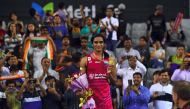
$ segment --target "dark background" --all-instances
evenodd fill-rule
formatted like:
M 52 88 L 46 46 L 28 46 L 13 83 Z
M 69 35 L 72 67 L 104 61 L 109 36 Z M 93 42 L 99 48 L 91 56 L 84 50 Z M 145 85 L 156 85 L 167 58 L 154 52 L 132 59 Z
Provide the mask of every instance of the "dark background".
M 65 6 L 72 5 L 74 6 L 74 9 L 79 8 L 79 4 L 83 4 L 86 6 L 92 7 L 91 6 L 92 4 L 96 5 L 96 10 L 97 12 L 102 8 L 100 7 L 105 6 L 109 4 L 114 4 L 117 8 L 118 4 L 123 3 L 126 5 L 125 16 L 127 17 L 125 17 L 128 22 L 145 22 L 148 16 L 153 12 L 156 5 L 157 4 L 162 4 L 164 7 L 164 12 L 167 20 L 172 19 L 170 18 L 175 18 L 178 12 L 182 12 L 184 13 L 184 17 L 187 18 L 189 17 L 189 0 L 1 0 L 0 7 L 0 20 L 4 20 L 6 21 L 8 20 L 8 16 L 10 12 L 16 12 L 20 19 L 26 22 L 27 22 L 30 17 L 28 13 L 29 8 L 30 8 L 33 1 L 37 2 L 38 3 L 42 6 L 43 6 L 49 2 L 54 2 L 54 6 L 56 11 L 58 2 L 62 1 L 67 5 Z

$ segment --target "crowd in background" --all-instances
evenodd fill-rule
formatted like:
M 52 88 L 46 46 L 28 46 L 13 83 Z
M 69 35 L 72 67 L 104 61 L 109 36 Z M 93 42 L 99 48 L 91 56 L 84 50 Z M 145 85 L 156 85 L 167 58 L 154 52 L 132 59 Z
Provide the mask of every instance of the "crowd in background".
M 108 6 L 103 12 L 98 14 L 98 18 L 94 19 L 90 16 L 85 16 L 83 10 L 84 7 L 81 4 L 80 8 L 82 19 L 70 18 L 69 13 L 65 11 L 64 3 L 59 3 L 58 5 L 59 9 L 54 13 L 46 12 L 45 16 L 40 16 L 35 9 L 30 8 L 29 13 L 31 17 L 28 24 L 21 21 L 15 12 L 10 13 L 9 20 L 4 26 L 3 21 L 0 22 L 0 47 L 1 51 L 0 62 L 0 77 L 21 74 L 25 75 L 25 77 L 5 80 L 0 80 L 0 109 L 79 109 L 79 99 L 80 97 L 70 90 L 65 82 L 65 78 L 80 70 L 80 62 L 81 58 L 93 52 L 93 48 L 91 40 L 94 35 L 99 34 L 103 35 L 106 40 L 104 50 L 117 61 L 117 81 L 114 83 L 110 83 L 113 106 L 114 109 L 130 109 L 134 108 L 141 109 L 168 109 L 175 108 L 172 97 L 172 82 L 182 80 L 190 82 L 190 72 L 189 68 L 190 64 L 190 56 L 186 51 L 187 47 L 183 43 L 186 37 L 181 29 L 177 31 L 173 31 L 173 27 L 175 22 L 175 18 L 168 22 L 170 27 L 168 30 L 166 27 L 166 22 L 162 5 L 156 6 L 154 13 L 149 16 L 147 20 L 147 35 L 139 38 L 137 43 L 133 43 L 133 39 L 130 35 L 126 34 L 127 23 L 122 15 L 122 9 L 116 10 L 119 12 L 114 12 L 114 7 Z M 43 35 L 52 44 L 53 58 L 49 58 L 48 46 L 47 42 L 41 42 L 40 39 Z M 175 54 L 170 56 L 166 55 L 166 47 L 176 47 Z M 31 41 L 31 45 L 27 54 L 27 62 L 23 59 L 26 52 L 27 44 L 27 40 Z M 34 37 L 39 37 L 38 41 L 32 42 Z M 133 85 L 133 84 L 141 87 L 137 90 Z

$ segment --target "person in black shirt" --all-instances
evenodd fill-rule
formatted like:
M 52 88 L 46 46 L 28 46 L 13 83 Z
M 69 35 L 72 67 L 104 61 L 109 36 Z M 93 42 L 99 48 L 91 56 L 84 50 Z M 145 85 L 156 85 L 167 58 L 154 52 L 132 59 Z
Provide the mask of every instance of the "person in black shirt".
M 147 29 L 149 38 L 151 42 L 152 43 L 156 41 L 157 40 L 161 42 L 163 45 L 165 42 L 166 30 L 166 26 L 165 17 L 163 13 L 163 6 L 161 5 L 157 5 L 154 13 L 151 15 L 150 16 L 148 19 L 147 24 L 148 28 Z
M 46 93 L 47 93 L 45 97 L 43 97 L 43 109 L 62 109 L 62 106 L 61 97 L 62 99 L 60 87 L 58 87 L 58 80 L 56 83 L 56 78 L 52 76 L 48 76 L 45 78 L 45 82 L 47 86 Z

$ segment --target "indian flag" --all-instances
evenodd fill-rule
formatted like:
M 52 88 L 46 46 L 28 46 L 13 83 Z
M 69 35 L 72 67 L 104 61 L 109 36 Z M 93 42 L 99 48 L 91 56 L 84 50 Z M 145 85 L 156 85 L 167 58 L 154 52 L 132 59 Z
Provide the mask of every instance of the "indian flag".
M 30 67 L 28 63 L 28 56 L 29 50 L 31 47 L 31 43 L 34 43 L 32 42 L 37 43 L 45 43 L 47 47 L 46 51 L 46 55 L 43 57 L 48 57 L 52 62 L 53 58 L 53 46 L 52 42 L 48 39 L 47 38 L 46 36 L 43 36 L 39 37 L 35 37 L 31 38 L 31 41 L 30 39 L 26 40 L 24 50 L 24 54 L 23 61 L 24 59 L 24 64 L 23 68 L 25 69 L 29 69 Z

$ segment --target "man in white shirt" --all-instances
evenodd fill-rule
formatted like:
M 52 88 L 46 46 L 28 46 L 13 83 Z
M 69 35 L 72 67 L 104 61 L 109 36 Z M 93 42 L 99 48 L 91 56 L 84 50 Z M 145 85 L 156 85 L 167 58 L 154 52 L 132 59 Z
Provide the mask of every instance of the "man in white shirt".
M 117 42 L 117 36 L 118 38 L 117 33 L 117 31 L 119 26 L 119 22 L 118 19 L 113 17 L 113 8 L 108 7 L 106 10 L 106 17 L 101 20 L 101 29 L 106 29 L 106 39 L 107 49 L 113 51 L 115 53 L 116 46 Z
M 173 104 L 172 101 L 173 101 L 172 98 L 172 92 L 173 86 L 169 83 L 170 81 L 169 71 L 164 69 L 165 70 L 160 71 L 160 75 L 161 79 L 159 83 L 154 84 L 150 87 L 150 91 L 153 102 L 153 107 L 156 109 L 172 109 Z
M 121 63 L 121 68 L 128 67 L 129 66 L 128 63 L 127 57 L 130 56 L 136 56 L 138 60 L 142 60 L 141 59 L 140 53 L 136 50 L 132 48 L 132 39 L 128 37 L 124 39 L 124 47 L 122 51 L 121 49 L 121 52 L 117 55 L 119 55 L 118 58 L 120 65 Z
M 128 58 L 129 66 L 129 67 L 122 68 L 117 70 L 117 75 L 121 77 L 122 79 L 123 87 L 123 91 L 127 88 L 129 83 L 128 84 L 128 80 L 133 80 L 133 75 L 135 72 L 139 72 L 140 73 L 144 76 L 145 75 L 147 70 L 145 66 L 141 63 L 138 61 L 137 62 L 137 58 L 135 56 L 131 56 Z
M 34 78 L 39 78 L 40 81 L 44 89 L 48 88 L 47 87 L 45 83 L 45 78 L 48 76 L 52 76 L 56 78 L 58 80 L 59 80 L 59 76 L 58 72 L 55 71 L 51 69 L 50 64 L 50 59 L 49 59 L 45 57 L 44 58 L 43 57 L 41 61 L 42 69 L 43 70 L 40 70 L 34 73 Z

